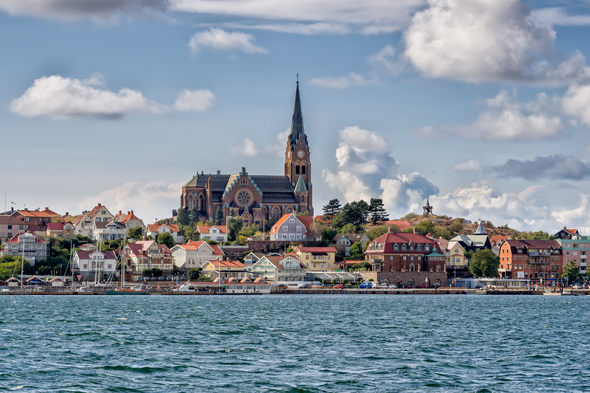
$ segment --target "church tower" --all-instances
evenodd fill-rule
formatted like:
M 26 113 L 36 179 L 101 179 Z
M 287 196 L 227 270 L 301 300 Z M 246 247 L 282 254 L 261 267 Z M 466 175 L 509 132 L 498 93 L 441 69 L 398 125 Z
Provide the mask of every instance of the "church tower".
M 306 134 L 304 130 L 298 81 L 297 82 L 295 99 L 291 130 L 288 138 L 285 157 L 285 173 L 295 190 L 300 212 L 309 212 L 313 217 L 312 196 L 311 169 L 310 152 Z

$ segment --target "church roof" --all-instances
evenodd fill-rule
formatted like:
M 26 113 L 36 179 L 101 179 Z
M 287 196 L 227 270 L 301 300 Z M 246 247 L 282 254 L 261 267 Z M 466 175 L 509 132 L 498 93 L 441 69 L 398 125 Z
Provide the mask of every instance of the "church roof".
M 306 192 L 308 191 L 304 182 L 301 176 L 299 176 L 297 183 L 295 187 L 295 192 Z
M 487 235 L 487 232 L 483 226 L 483 224 L 481 220 L 479 220 L 478 225 L 478 227 L 474 233 L 474 235 Z

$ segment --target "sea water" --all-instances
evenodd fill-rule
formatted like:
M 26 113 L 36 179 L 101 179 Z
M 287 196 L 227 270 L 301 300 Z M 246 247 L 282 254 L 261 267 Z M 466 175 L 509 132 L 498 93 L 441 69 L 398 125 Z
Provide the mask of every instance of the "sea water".
M 381 296 L 363 295 L 274 295 L 262 296 L 0 296 L 0 390 L 28 392 L 420 392 L 590 392 L 589 330 L 590 297 L 418 295 Z

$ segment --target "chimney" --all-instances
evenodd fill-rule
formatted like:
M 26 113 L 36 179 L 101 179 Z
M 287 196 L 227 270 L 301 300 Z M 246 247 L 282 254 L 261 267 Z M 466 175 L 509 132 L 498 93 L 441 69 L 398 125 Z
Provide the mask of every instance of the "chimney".
M 121 209 L 120 211 L 119 209 L 119 215 L 123 214 L 122 213 Z
M 393 228 L 392 227 L 388 227 L 388 233 L 394 233 Z
M 101 203 L 98 203 L 98 207 L 101 207 L 102 206 Z
M 46 205 L 45 210 L 49 210 L 49 209 Z
M 413 228 L 413 233 L 416 234 L 420 233 L 419 232 L 418 228 L 416 227 Z
M 130 214 L 133 215 L 133 210 L 132 211 L 131 209 Z
M 217 175 L 220 175 L 220 170 L 217 170 Z

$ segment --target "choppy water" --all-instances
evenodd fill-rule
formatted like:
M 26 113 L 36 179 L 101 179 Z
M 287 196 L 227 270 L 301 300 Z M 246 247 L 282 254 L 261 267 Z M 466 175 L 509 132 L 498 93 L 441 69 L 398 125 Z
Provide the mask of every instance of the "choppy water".
M 589 333 L 590 297 L 496 296 L 335 296 L 204 296 L 186 297 L 130 296 L 36 297 L 0 296 L 0 391 L 73 392 L 402 392 L 562 392 L 590 391 Z

